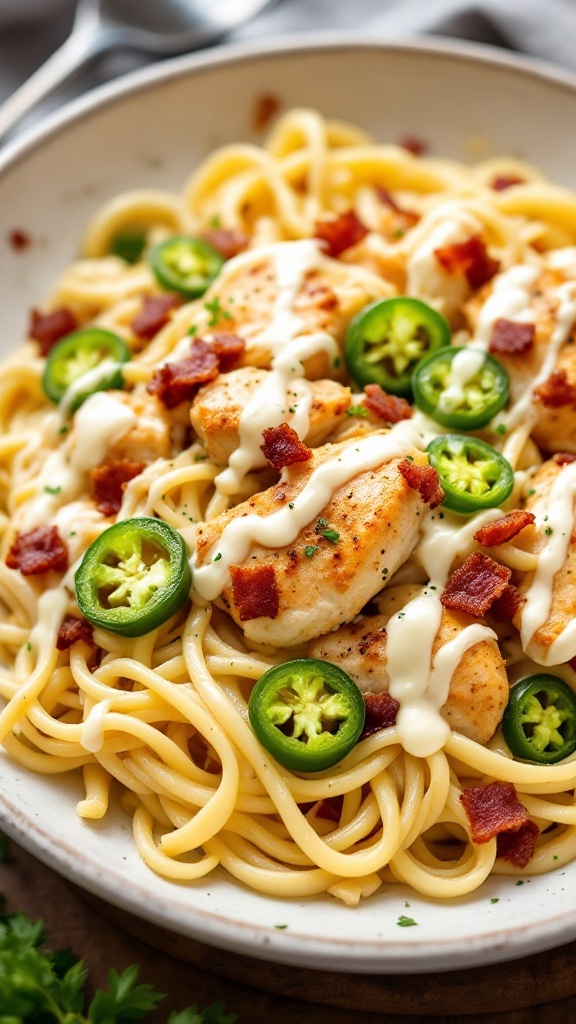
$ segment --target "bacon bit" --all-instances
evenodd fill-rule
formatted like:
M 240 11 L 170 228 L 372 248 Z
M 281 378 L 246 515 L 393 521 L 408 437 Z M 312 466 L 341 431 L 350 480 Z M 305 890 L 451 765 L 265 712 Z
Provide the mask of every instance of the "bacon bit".
M 190 358 L 177 362 L 168 362 L 153 374 L 152 379 L 147 386 L 147 391 L 151 394 L 155 394 L 168 409 L 172 409 L 185 401 L 191 401 L 200 385 L 216 378 L 218 374 L 218 357 L 215 348 L 198 338 L 192 345 Z
M 403 225 L 406 229 L 415 225 L 420 219 L 419 215 L 413 211 L 403 208 L 398 205 L 390 192 L 386 189 L 377 185 L 375 190 L 379 200 L 393 211 L 398 214 Z
M 525 600 L 514 585 L 510 584 L 506 586 L 503 592 L 492 604 L 490 608 L 490 614 L 495 622 L 506 622 L 512 620 Z
M 274 567 L 270 565 L 257 565 L 253 566 L 231 565 L 230 571 L 234 601 L 241 621 L 246 621 L 263 616 L 276 619 L 279 609 L 279 593 L 276 581 Z
M 395 725 L 398 711 L 400 706 L 398 701 L 385 691 L 381 693 L 363 693 L 366 709 L 366 715 L 363 730 L 359 739 L 364 739 L 382 729 L 391 727 Z
M 362 223 L 352 209 L 332 220 L 316 221 L 314 236 L 322 241 L 324 249 L 328 255 L 334 258 L 338 256 L 343 252 L 359 242 L 367 235 L 368 230 Z
M 486 843 L 500 833 L 517 831 L 528 822 L 528 811 L 518 800 L 514 784 L 507 782 L 496 781 L 485 786 L 469 787 L 464 789 L 460 797 L 471 826 L 472 841 L 477 844 Z
M 488 556 L 480 552 L 473 552 L 466 560 L 450 577 L 440 600 L 445 607 L 470 614 L 476 617 L 482 617 L 497 598 L 501 596 L 509 582 L 512 570 L 499 564 Z
M 8 241 L 10 246 L 16 251 L 24 251 L 30 247 L 32 240 L 30 235 L 21 229 L 12 229 L 8 235 Z
M 294 429 L 288 423 L 282 423 L 278 427 L 266 428 L 262 434 L 264 442 L 260 447 L 266 459 L 278 472 L 285 467 L 293 464 L 307 461 L 311 458 L 312 452 L 300 439 Z
M 336 796 L 323 799 L 320 804 L 316 812 L 316 817 L 330 820 L 336 823 L 340 822 L 343 800 L 343 796 Z
M 549 378 L 543 383 L 534 389 L 533 393 L 536 400 L 540 401 L 547 407 L 556 408 L 568 405 L 576 404 L 576 387 L 568 381 L 567 375 L 565 369 L 561 369 L 552 372 Z
M 218 228 L 214 228 L 202 232 L 201 237 L 212 246 L 221 253 L 226 260 L 230 259 L 242 252 L 248 247 L 249 241 L 249 236 L 243 232 L 238 230 Z
M 444 501 L 444 492 L 440 485 L 437 471 L 432 466 L 420 466 L 406 459 L 399 463 L 398 469 L 410 488 L 418 491 L 423 501 L 429 505 L 432 510 Z
M 534 343 L 535 333 L 535 325 L 531 323 L 525 323 L 499 318 L 494 322 L 489 345 L 489 351 L 493 354 L 520 355 L 525 353 L 531 349 Z
M 142 307 L 140 311 L 131 322 L 130 326 L 134 333 L 140 337 L 151 340 L 159 330 L 169 322 L 171 311 L 182 303 L 177 295 L 168 295 L 154 296 L 144 295 Z
M 508 861 L 518 868 L 525 868 L 534 854 L 536 841 L 540 833 L 537 825 L 533 821 L 529 820 L 517 830 L 498 833 L 497 838 L 497 857 Z
M 41 526 L 18 534 L 7 556 L 6 561 L 7 566 L 12 569 L 19 569 L 24 576 L 42 574 L 51 570 L 63 572 L 68 568 L 68 552 L 56 526 Z
M 266 129 L 270 122 L 277 113 L 281 106 L 281 102 L 279 98 L 272 94 L 261 94 L 254 102 L 252 121 L 252 130 L 255 132 L 260 132 Z
M 412 417 L 412 408 L 408 402 L 403 398 L 388 394 L 377 384 L 370 384 L 365 386 L 364 390 L 366 395 L 365 404 L 370 411 L 379 418 L 391 424 L 393 424 Z
M 434 250 L 434 255 L 448 273 L 453 274 L 460 272 L 464 274 L 472 288 L 478 288 L 492 278 L 499 270 L 500 262 L 490 257 L 483 240 L 480 236 L 475 235 L 463 242 L 451 244 Z
M 556 452 L 552 457 L 557 464 L 561 466 L 570 464 L 576 461 L 576 455 L 571 453 L 565 452 Z
M 535 522 L 535 515 L 525 510 L 516 509 L 476 531 L 473 538 L 484 547 L 491 547 L 500 545 L 509 541 L 518 534 L 527 526 Z
M 503 191 L 515 185 L 525 183 L 525 179 L 518 176 L 509 175 L 511 176 L 500 175 L 502 176 L 497 176 L 491 181 L 490 186 L 494 191 Z
M 419 138 L 407 135 L 402 137 L 398 140 L 397 145 L 409 152 L 415 156 L 423 156 L 428 150 L 428 144 Z
M 30 319 L 28 331 L 29 337 L 39 342 L 41 355 L 46 356 L 57 342 L 77 328 L 78 322 L 73 313 L 65 307 L 61 307 L 45 315 L 33 307 L 30 313 Z
M 133 462 L 127 460 L 101 465 L 91 471 L 92 490 L 97 510 L 105 516 L 112 516 L 118 513 L 121 506 L 125 484 L 140 474 L 144 469 L 146 464 L 142 462 Z
M 69 650 L 77 641 L 83 641 L 91 646 L 95 646 L 93 639 L 93 627 L 87 620 L 68 615 L 64 620 L 57 635 L 56 646 L 59 651 Z
M 225 373 L 232 369 L 244 354 L 246 347 L 246 343 L 243 338 L 231 333 L 216 333 L 212 335 L 212 344 L 218 358 L 219 368 L 220 372 Z

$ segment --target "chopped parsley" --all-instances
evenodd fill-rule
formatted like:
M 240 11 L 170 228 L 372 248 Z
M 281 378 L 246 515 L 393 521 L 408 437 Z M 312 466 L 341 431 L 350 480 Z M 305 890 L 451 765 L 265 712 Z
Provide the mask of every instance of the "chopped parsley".
M 62 491 L 62 487 L 60 486 L 45 485 L 44 491 L 51 495 L 58 495 Z
M 215 562 L 219 561 L 222 557 L 222 553 L 220 552 L 218 553 L 217 553 L 213 560 Z
M 499 902 L 499 898 L 495 897 L 492 897 L 490 901 L 491 904 L 495 904 Z
M 350 416 L 350 417 L 354 416 L 365 417 L 369 415 L 369 410 L 365 406 L 357 405 L 352 405 L 346 410 L 346 415 Z
M 310 558 L 314 556 L 319 549 L 318 545 L 307 545 L 304 549 L 304 553 L 306 557 Z
M 418 923 L 412 918 L 408 917 L 404 915 L 400 915 L 396 924 L 401 927 L 406 927 L 417 926 Z
M 499 424 L 496 428 L 496 433 L 503 435 L 505 434 L 507 429 L 505 425 L 506 424 Z
M 187 335 L 192 337 L 196 335 L 197 331 L 197 326 L 195 325 L 191 325 L 188 329 L 186 333 L 187 333 Z
M 337 531 L 329 527 L 327 521 L 320 516 L 317 521 L 317 525 L 315 529 L 315 532 L 331 543 L 336 543 L 339 539 L 340 535 Z
M 220 299 L 217 295 L 213 300 L 208 301 L 204 303 L 204 307 L 210 314 L 210 318 L 208 322 L 208 326 L 215 326 L 220 320 L 224 319 L 231 320 L 232 316 L 229 311 L 225 310 L 221 307 Z

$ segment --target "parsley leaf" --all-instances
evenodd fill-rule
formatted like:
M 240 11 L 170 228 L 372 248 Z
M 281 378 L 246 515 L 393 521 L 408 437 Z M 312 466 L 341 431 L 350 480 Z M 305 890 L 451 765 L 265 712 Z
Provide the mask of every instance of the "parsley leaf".
M 307 545 L 304 549 L 305 556 L 309 558 L 313 557 L 318 550 L 318 545 Z
M 369 415 L 369 411 L 367 407 L 358 405 L 351 405 L 346 411 L 346 415 L 351 416 L 365 417 Z
M 108 973 L 108 992 L 101 990 L 97 991 L 89 1007 L 88 1018 L 91 1024 L 108 1024 L 112 1021 L 119 1024 L 133 1020 L 142 1020 L 148 1012 L 152 1011 L 164 997 L 161 993 L 156 993 L 151 985 L 136 985 L 139 968 L 135 964 L 128 967 L 120 976 L 113 968 Z
M 336 543 L 339 539 L 340 535 L 337 531 L 329 527 L 327 522 L 324 518 L 320 517 L 317 520 L 317 525 L 314 531 L 325 539 L 332 543 Z
M 404 915 L 400 915 L 397 922 L 397 926 L 404 927 L 417 926 L 418 923 L 412 918 L 408 917 Z
M 215 326 L 221 319 L 231 320 L 232 316 L 229 311 L 222 309 L 220 302 L 220 298 L 217 296 L 212 300 L 204 302 L 204 307 L 210 314 L 210 318 L 208 322 L 208 326 Z

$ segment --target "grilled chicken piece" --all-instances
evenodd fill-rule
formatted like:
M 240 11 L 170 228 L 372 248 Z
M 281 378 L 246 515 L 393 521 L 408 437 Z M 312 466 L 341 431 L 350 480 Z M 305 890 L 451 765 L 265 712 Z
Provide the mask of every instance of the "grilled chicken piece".
M 365 603 L 382 589 L 383 568 L 388 579 L 411 553 L 416 543 L 421 520 L 428 508 L 417 490 L 410 488 L 398 468 L 403 456 L 388 457 L 375 469 L 362 472 L 334 490 L 331 498 L 320 512 L 321 519 L 314 517 L 297 535 L 289 545 L 271 549 L 254 542 L 241 565 L 252 569 L 257 566 L 273 567 L 279 602 L 278 613 L 274 618 L 262 615 L 242 621 L 232 585 L 227 585 L 215 603 L 227 610 L 251 640 L 288 648 L 325 633 L 358 614 Z M 336 461 L 346 449 L 357 447 L 360 441 L 352 440 L 315 449 L 310 460 L 285 468 L 283 481 L 229 510 L 199 528 L 196 535 L 196 564 L 210 563 L 219 550 L 225 551 L 225 541 L 218 545 L 227 524 L 251 513 L 266 517 L 287 506 L 305 489 L 314 469 L 331 460 Z M 418 465 L 427 465 L 426 455 L 406 444 L 405 453 Z M 385 432 L 378 432 L 372 437 L 383 438 Z
M 207 451 L 215 462 L 221 465 L 227 465 L 231 455 L 239 444 L 239 425 L 241 413 L 269 375 L 269 371 L 247 366 L 222 375 L 202 387 L 192 403 L 190 416 L 193 429 L 205 442 Z M 309 421 L 309 431 L 304 439 L 309 447 L 316 447 L 322 444 L 344 418 L 350 403 L 350 389 L 334 381 L 325 379 L 308 383 L 312 396 Z M 290 408 L 298 401 L 300 390 L 307 385 L 298 382 L 288 388 L 282 422 L 291 422 Z
M 566 283 L 566 277 L 558 270 L 545 268 L 529 288 L 530 306 L 534 313 L 535 336 L 533 346 L 521 354 L 494 353 L 505 368 L 510 378 L 511 407 L 531 390 L 538 375 L 542 369 L 555 331 L 562 328 L 558 323 L 559 304 L 558 288 Z M 564 404 L 555 406 L 547 403 L 536 390 L 533 408 L 537 418 L 532 431 L 532 436 L 539 447 L 551 452 L 568 451 L 576 454 L 576 400 L 568 401 Z M 567 385 L 576 388 L 576 333 L 574 324 L 560 348 L 551 372 L 561 371 L 565 372 Z M 481 309 L 493 291 L 494 283 L 491 282 L 467 303 L 466 311 L 472 330 L 476 328 Z
M 566 556 L 561 567 L 553 576 L 551 591 L 551 605 L 545 622 L 536 629 L 525 647 L 526 653 L 539 664 L 548 664 L 549 650 L 556 639 L 576 617 L 576 513 L 569 525 L 567 536 L 563 537 L 564 531 L 556 529 L 552 526 L 524 531 L 522 547 L 540 554 L 548 544 L 566 544 Z M 526 501 L 526 508 L 536 514 L 541 520 L 552 512 L 559 499 L 552 496 L 552 489 L 557 484 L 561 491 L 568 492 L 568 480 L 565 486 L 557 482 L 562 473 L 574 479 L 574 464 L 562 466 L 552 459 L 544 463 L 530 480 L 531 493 Z M 541 603 L 536 595 L 531 599 L 528 593 L 534 580 L 534 573 L 521 574 L 518 588 L 523 596 L 528 595 L 528 604 L 532 600 Z M 526 610 L 525 604 L 519 610 L 514 618 L 515 625 L 520 630 Z M 568 659 L 576 655 L 576 649 L 569 653 Z M 545 533 L 546 528 L 550 530 L 550 534 Z
M 440 712 L 452 729 L 482 744 L 486 744 L 494 733 L 501 719 L 508 700 L 508 683 L 505 666 L 495 639 L 487 639 L 476 644 L 465 652 L 451 679 L 449 697 Z M 307 656 L 330 661 L 345 670 L 363 692 L 381 692 L 388 689 L 389 681 L 386 669 L 386 626 L 391 617 L 421 590 L 417 585 L 392 586 L 384 591 L 376 601 L 382 612 L 374 616 L 363 616 L 356 622 L 311 642 Z M 443 609 L 441 624 L 432 649 L 433 655 L 467 626 L 478 620 L 464 613 Z
M 127 459 L 133 461 L 150 463 L 159 458 L 169 458 L 172 452 L 171 426 L 165 408 L 156 398 L 145 391 L 139 389 L 131 392 L 113 391 L 116 400 L 128 406 L 136 415 L 136 424 L 109 446 L 107 456 L 108 461 L 121 461 Z
M 266 247 L 259 258 L 257 251 L 242 254 L 229 262 L 204 297 L 195 320 L 199 336 L 209 337 L 212 330 L 231 332 L 246 340 L 246 348 L 242 361 L 243 365 L 270 368 L 274 345 L 282 342 L 287 332 L 293 337 L 327 333 L 341 345 L 350 319 L 368 303 L 391 294 L 393 290 L 390 284 L 364 269 L 348 267 L 321 254 L 319 249 L 310 239 L 303 242 L 281 242 L 272 251 L 283 252 L 285 260 L 292 264 L 284 273 L 286 281 L 280 282 L 281 272 Z M 333 366 L 333 359 L 323 351 L 303 361 L 308 380 L 323 377 L 340 378 L 343 373 L 343 360 L 340 368 Z M 271 330 L 270 341 L 260 337 L 267 328 Z M 306 259 L 306 252 L 316 253 L 315 259 Z

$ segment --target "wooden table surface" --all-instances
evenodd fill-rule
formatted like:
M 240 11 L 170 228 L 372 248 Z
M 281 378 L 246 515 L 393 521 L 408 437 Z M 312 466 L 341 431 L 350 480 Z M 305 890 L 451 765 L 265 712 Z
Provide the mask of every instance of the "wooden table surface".
M 140 980 L 154 984 L 156 988 L 169 994 L 162 1008 L 151 1020 L 158 1024 L 166 1021 L 169 1011 L 195 1003 L 203 1007 L 216 1000 L 223 1001 L 228 1012 L 238 1013 L 238 1024 L 292 1024 L 304 1021 L 308 1024 L 407 1024 L 458 1022 L 465 1016 L 466 1024 L 558 1024 L 559 1020 L 570 1024 L 576 1020 L 576 996 L 506 1013 L 473 1014 L 468 1017 L 465 999 L 457 1017 L 386 1014 L 386 1006 L 377 1014 L 300 1001 L 264 992 L 178 960 L 132 936 L 102 915 L 101 909 L 88 904 L 81 892 L 12 843 L 9 862 L 0 866 L 0 891 L 5 895 L 8 910 L 22 909 L 32 918 L 43 918 L 48 934 L 48 948 L 56 949 L 69 944 L 78 956 L 84 958 L 90 969 L 91 984 L 105 986 L 108 968 L 113 966 L 120 971 L 135 961 L 141 964 Z M 547 979 L 544 975 L 539 981 L 540 998 L 547 998 Z M 406 987 L 411 985 L 410 976 L 405 976 Z M 263 969 L 274 971 L 274 964 Z

